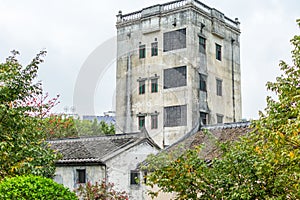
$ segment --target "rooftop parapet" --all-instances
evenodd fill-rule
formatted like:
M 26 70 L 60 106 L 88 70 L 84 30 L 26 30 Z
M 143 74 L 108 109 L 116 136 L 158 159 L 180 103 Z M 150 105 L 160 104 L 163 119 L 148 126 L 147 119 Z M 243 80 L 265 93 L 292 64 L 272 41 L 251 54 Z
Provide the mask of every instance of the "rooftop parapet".
M 126 23 L 135 21 L 144 18 L 158 14 L 162 14 L 183 8 L 193 6 L 199 9 L 210 17 L 215 18 L 237 29 L 239 29 L 240 21 L 239 23 L 238 18 L 235 18 L 235 20 L 233 20 L 225 16 L 224 14 L 217 10 L 208 6 L 205 4 L 197 0 L 177 0 L 166 3 L 154 5 L 155 6 L 148 7 L 138 11 L 126 14 L 123 15 L 121 10 L 118 14 L 117 17 L 117 25 L 125 24 Z

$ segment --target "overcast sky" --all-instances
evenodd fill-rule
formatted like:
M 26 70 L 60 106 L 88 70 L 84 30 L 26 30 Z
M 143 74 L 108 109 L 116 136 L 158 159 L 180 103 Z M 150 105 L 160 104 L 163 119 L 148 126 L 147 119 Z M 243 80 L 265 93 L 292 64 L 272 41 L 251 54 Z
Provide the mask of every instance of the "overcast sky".
M 108 1 L 90 0 L 45 0 L 41 1 L 35 0 L 0 0 L 0 61 L 3 62 L 13 49 L 20 51 L 19 59 L 25 66 L 41 50 L 46 49 L 48 53 L 40 69 L 38 79 L 43 81 L 44 90 L 49 92 L 52 97 L 59 93 L 61 103 L 56 107 L 55 112 L 62 112 L 65 107 L 71 107 L 73 103 L 73 95 L 78 75 L 84 63 L 93 52 L 106 41 L 116 35 L 116 15 L 120 9 L 125 13 L 136 11 L 155 4 L 169 2 L 165 0 L 112 0 Z M 291 63 L 290 52 L 292 48 L 289 41 L 295 34 L 299 34 L 299 29 L 296 24 L 296 19 L 300 17 L 300 0 L 254 0 L 250 1 L 240 0 L 203 0 L 202 2 L 209 6 L 217 9 L 232 19 L 237 17 L 241 23 L 241 62 L 242 80 L 243 118 L 255 120 L 258 116 L 258 111 L 264 109 L 267 93 L 265 85 L 267 81 L 274 81 L 276 76 L 280 74 L 278 64 L 281 59 Z M 115 64 L 112 59 L 110 66 L 104 66 L 106 73 L 99 78 L 94 96 L 95 106 L 95 112 L 85 114 L 102 114 L 106 111 L 114 109 L 115 75 Z

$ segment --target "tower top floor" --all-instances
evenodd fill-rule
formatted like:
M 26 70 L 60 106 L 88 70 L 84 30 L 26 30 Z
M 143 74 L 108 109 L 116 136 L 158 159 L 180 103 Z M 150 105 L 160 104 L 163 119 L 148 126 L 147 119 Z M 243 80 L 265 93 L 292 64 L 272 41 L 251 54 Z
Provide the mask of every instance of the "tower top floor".
M 240 23 L 238 18 L 232 19 L 226 16 L 221 12 L 214 8 L 212 8 L 201 2 L 197 0 L 176 0 L 162 4 L 159 4 L 148 7 L 141 10 L 126 14 L 124 14 L 120 10 L 117 16 L 117 21 L 116 25 L 118 29 L 119 28 L 134 24 L 139 23 L 143 20 L 145 20 L 154 16 L 163 16 L 179 10 L 183 10 L 192 9 L 197 12 L 201 14 L 205 17 L 212 20 L 216 20 L 221 23 L 239 33 L 240 33 Z M 203 25 L 205 26 L 204 22 L 203 20 Z

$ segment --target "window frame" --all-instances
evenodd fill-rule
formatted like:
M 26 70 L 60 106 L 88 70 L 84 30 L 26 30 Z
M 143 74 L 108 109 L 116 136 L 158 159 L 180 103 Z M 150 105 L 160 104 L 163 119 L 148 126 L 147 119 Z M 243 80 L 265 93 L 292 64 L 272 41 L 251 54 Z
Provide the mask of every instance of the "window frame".
M 181 67 L 176 67 L 172 68 L 164 69 L 164 75 L 163 73 L 164 79 L 164 84 L 163 88 L 166 89 L 174 88 L 183 87 L 187 86 L 187 74 L 188 74 L 187 70 L 187 66 L 179 66 Z M 181 81 L 178 80 L 182 80 L 178 78 L 180 77 L 184 77 L 185 78 Z
M 158 78 L 155 78 L 151 79 L 151 93 L 157 93 L 158 91 Z
M 146 57 L 146 45 L 144 44 L 140 44 L 139 47 L 139 59 L 147 58 Z
M 174 106 L 170 106 L 164 107 L 164 127 L 172 127 L 183 126 L 187 126 L 187 105 L 178 105 Z M 170 116 L 172 117 L 169 117 Z
M 200 119 L 203 124 L 204 125 L 208 125 L 208 113 L 204 112 L 200 112 Z M 205 118 L 203 118 L 203 115 L 205 115 Z
M 206 54 L 206 38 L 201 36 L 197 36 L 199 37 L 199 52 L 205 54 Z
M 76 169 L 76 182 L 79 184 L 85 184 L 87 182 L 86 177 L 87 177 L 86 174 L 86 169 Z
M 223 80 L 217 78 L 216 81 L 216 95 L 219 96 L 223 96 L 223 90 L 222 92 L 223 88 Z
M 158 114 L 152 114 L 151 117 L 151 129 L 158 129 Z
M 200 91 L 207 92 L 207 75 L 206 75 L 199 73 L 199 89 Z
M 181 28 L 183 29 L 178 29 L 176 30 L 163 33 L 163 52 L 166 52 L 175 50 L 182 49 L 186 48 L 187 44 L 186 33 L 186 28 Z
M 145 128 L 146 118 L 146 116 L 144 115 L 139 115 L 138 118 L 138 129 L 141 130 L 144 128 Z
M 216 48 L 216 59 L 220 61 L 222 61 L 222 46 L 216 43 L 215 42 Z
M 139 95 L 141 95 L 145 94 L 146 90 L 146 80 L 140 80 L 138 81 L 139 83 Z
M 224 115 L 220 114 L 216 114 L 217 120 L 217 124 L 223 124 L 224 122 Z
M 151 56 L 153 57 L 154 56 L 158 56 L 158 42 L 154 42 L 152 43 L 151 44 Z
M 140 185 L 140 181 L 136 180 L 139 179 L 140 179 L 140 171 L 136 170 L 131 170 L 130 173 L 130 185 L 132 186 L 136 186 Z

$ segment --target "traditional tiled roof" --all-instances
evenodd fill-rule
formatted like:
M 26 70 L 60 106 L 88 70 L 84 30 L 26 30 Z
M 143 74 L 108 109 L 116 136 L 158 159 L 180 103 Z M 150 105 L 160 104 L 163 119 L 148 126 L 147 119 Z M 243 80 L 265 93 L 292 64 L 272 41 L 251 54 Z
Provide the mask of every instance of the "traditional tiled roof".
M 252 130 L 250 127 L 250 122 L 239 122 L 237 123 L 229 123 L 217 125 L 213 125 L 207 126 L 202 127 L 200 131 L 191 132 L 187 134 L 172 145 L 167 148 L 166 151 L 170 151 L 183 148 L 184 149 L 191 149 L 197 146 L 202 145 L 204 146 L 201 151 L 200 156 L 206 159 L 210 160 L 221 155 L 217 146 L 216 147 L 216 142 L 220 142 L 233 141 L 238 139 L 239 137 L 248 133 Z
M 131 134 L 125 134 L 105 136 L 85 137 L 81 138 L 69 139 L 54 140 L 48 141 L 52 149 L 53 149 L 61 153 L 64 156 L 56 164 L 81 163 L 103 163 L 112 157 L 119 154 L 129 148 L 142 142 L 146 141 L 157 148 L 159 148 L 149 137 L 147 133 L 133 133 Z

